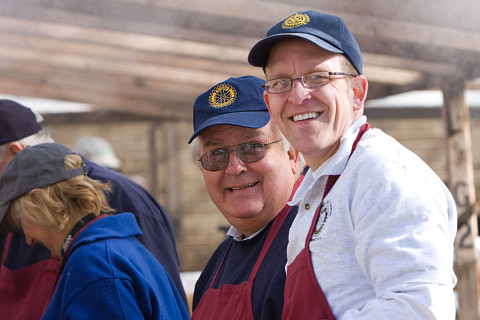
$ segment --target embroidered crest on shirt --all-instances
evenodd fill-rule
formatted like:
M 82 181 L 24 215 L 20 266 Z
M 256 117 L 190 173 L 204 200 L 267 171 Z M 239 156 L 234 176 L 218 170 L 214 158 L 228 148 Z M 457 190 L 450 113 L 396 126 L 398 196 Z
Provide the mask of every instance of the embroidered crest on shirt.
M 313 232 L 311 241 L 321 240 L 321 234 L 326 224 L 332 213 L 332 208 L 331 201 L 328 201 L 328 200 L 323 202 L 322 207 L 319 213 L 318 219 L 316 224 L 314 232 Z
M 296 13 L 284 20 L 282 24 L 282 28 L 285 29 L 290 29 L 298 27 L 305 25 L 309 22 L 310 22 L 310 19 L 308 15 L 303 13 Z
M 210 93 L 209 98 L 209 103 L 212 107 L 217 108 L 221 108 L 229 105 L 233 103 L 237 97 L 237 93 L 236 88 L 229 84 L 223 83 L 214 87 Z

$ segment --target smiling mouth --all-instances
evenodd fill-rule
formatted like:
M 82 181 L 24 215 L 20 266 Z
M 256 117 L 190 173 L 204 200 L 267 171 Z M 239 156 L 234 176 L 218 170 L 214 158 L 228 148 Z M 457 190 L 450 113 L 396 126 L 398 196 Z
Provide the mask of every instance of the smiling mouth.
M 317 112 L 309 112 L 311 113 L 299 114 L 292 117 L 293 121 L 295 121 L 295 122 L 304 120 L 313 119 L 319 117 L 321 113 Z
M 240 187 L 236 187 L 228 188 L 230 191 L 234 191 L 239 190 L 250 187 L 257 185 L 259 183 L 258 181 L 256 182 L 244 185 Z

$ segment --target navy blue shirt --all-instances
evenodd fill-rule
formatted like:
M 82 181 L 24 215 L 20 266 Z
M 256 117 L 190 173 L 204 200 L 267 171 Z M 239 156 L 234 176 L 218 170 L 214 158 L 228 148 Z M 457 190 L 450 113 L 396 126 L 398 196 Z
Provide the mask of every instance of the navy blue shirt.
M 252 301 L 253 314 L 255 319 L 281 319 L 284 299 L 284 288 L 286 275 L 285 270 L 287 255 L 288 232 L 297 213 L 298 207 L 291 207 L 287 217 L 271 246 L 267 252 L 258 272 L 253 284 Z M 220 265 L 230 244 L 231 246 L 212 287 L 218 289 L 220 285 L 229 284 L 239 284 L 247 281 L 259 256 L 272 224 L 273 220 L 261 232 L 251 239 L 240 241 L 235 240 L 231 237 L 227 237 L 219 246 L 211 257 L 196 283 L 193 300 L 193 311 L 197 307 L 202 297 L 211 284 L 212 280 Z

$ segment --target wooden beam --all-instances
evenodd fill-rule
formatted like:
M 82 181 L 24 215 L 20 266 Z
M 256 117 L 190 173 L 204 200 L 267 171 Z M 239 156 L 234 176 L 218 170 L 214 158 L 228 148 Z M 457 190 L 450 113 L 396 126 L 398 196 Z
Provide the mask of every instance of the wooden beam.
M 184 96 L 169 96 L 153 98 L 144 97 L 144 98 L 122 95 L 120 91 L 115 95 L 108 95 L 103 91 L 93 92 L 86 92 L 77 88 L 66 87 L 61 90 L 52 86 L 44 86 L 9 80 L 4 80 L 0 78 L 0 92 L 16 95 L 25 95 L 35 97 L 68 101 L 81 102 L 92 104 L 96 110 L 103 111 L 114 111 L 158 118 L 191 119 L 193 100 L 189 99 L 185 100 Z
M 248 66 L 246 59 L 251 46 L 262 37 L 272 24 L 294 12 L 310 8 L 339 15 L 345 20 L 359 42 L 365 56 L 365 72 L 372 84 L 369 99 L 416 89 L 432 88 L 439 85 L 442 78 L 461 75 L 467 80 L 480 77 L 480 20 L 476 18 L 475 10 L 480 4 L 472 0 L 459 0 L 454 7 L 446 0 L 428 0 L 419 4 L 414 0 L 406 0 L 400 4 L 390 0 L 380 3 L 369 0 L 353 4 L 348 0 L 330 1 L 318 0 L 270 1 L 240 0 L 235 2 L 211 0 L 197 2 L 189 0 L 166 1 L 112 0 L 87 0 L 80 2 L 57 0 L 19 0 L 0 3 L 0 70 L 2 89 L 7 93 L 65 99 L 95 103 L 103 102 L 102 108 L 128 112 L 135 99 L 138 104 L 172 106 L 183 105 L 185 115 L 197 95 L 216 83 L 229 77 L 249 74 L 264 78 L 261 69 Z M 170 116 L 170 111 L 152 111 L 146 108 L 141 113 Z M 461 14 L 461 19 L 453 19 Z M 118 105 L 124 99 L 126 103 Z
M 353 14 L 365 16 L 366 20 L 377 17 L 381 17 L 391 20 L 402 21 L 406 23 L 423 23 L 429 25 L 442 25 L 448 27 L 475 30 L 480 30 L 480 23 L 476 13 L 480 11 L 480 3 L 475 0 L 457 0 L 453 6 L 451 0 L 428 0 L 424 1 L 410 0 L 396 1 L 398 0 L 364 1 L 338 0 L 334 1 L 326 0 L 276 0 L 274 1 L 250 1 L 253 2 L 261 2 L 273 7 L 279 4 L 297 4 L 298 10 L 302 7 L 337 15 L 345 19 L 349 23 L 347 14 Z M 355 31 L 352 25 L 351 31 Z M 185 2 L 189 0 L 181 0 Z
M 396 41 L 422 44 L 427 38 L 429 45 L 436 47 L 447 47 L 478 51 L 479 32 L 480 25 L 475 13 L 480 9 L 479 1 L 465 0 L 454 6 L 449 3 L 430 0 L 420 4 L 411 0 L 400 4 L 390 0 L 388 4 L 365 0 L 355 6 L 349 1 L 338 1 L 340 4 L 320 3 L 316 0 L 309 6 L 302 1 L 290 1 L 286 4 L 275 2 L 242 1 L 234 4 L 227 2 L 223 4 L 213 0 L 203 1 L 197 4 L 185 0 L 168 4 L 156 1 L 154 5 L 142 3 L 128 3 L 115 1 L 85 0 L 80 3 L 48 0 L 18 0 L 13 3 L 0 4 L 0 12 L 4 12 L 6 16 L 24 18 L 28 20 L 77 25 L 88 25 L 106 29 L 163 36 L 175 34 L 177 38 L 188 40 L 194 39 L 209 43 L 218 43 L 222 40 L 227 40 L 229 45 L 235 45 L 231 39 L 261 38 L 272 24 L 299 10 L 308 9 L 316 9 L 323 12 L 337 14 L 345 20 L 356 37 L 365 35 L 380 40 Z M 198 31 L 207 32 L 204 37 L 199 37 Z M 466 38 L 465 33 L 470 31 L 470 35 Z

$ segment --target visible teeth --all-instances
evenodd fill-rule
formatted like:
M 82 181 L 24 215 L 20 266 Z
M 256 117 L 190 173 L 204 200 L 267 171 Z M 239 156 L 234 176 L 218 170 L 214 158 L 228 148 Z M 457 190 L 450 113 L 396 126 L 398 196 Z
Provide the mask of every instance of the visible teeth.
M 299 121 L 309 119 L 315 118 L 319 116 L 321 114 L 317 112 L 312 112 L 310 113 L 295 115 L 293 118 L 294 121 Z
M 253 186 L 257 183 L 250 183 L 252 184 L 249 184 L 236 188 L 235 187 L 230 189 L 233 191 L 234 191 L 249 187 Z

